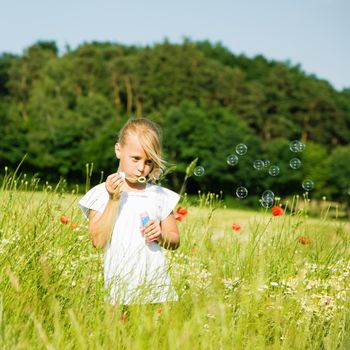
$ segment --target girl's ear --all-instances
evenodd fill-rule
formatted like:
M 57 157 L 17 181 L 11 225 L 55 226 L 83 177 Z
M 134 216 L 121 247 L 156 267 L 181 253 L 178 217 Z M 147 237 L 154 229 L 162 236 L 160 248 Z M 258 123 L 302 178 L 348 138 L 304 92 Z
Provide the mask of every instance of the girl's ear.
M 117 158 L 119 159 L 120 157 L 120 151 L 121 147 L 119 143 L 116 143 L 115 146 L 115 153 Z

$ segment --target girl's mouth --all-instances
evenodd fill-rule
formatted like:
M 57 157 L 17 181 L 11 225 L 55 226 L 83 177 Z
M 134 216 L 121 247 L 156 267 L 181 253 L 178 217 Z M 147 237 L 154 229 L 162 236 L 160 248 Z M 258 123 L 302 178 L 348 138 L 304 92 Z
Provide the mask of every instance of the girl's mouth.
M 119 172 L 117 173 L 125 179 L 131 182 L 134 182 L 143 183 L 147 182 L 147 178 L 145 176 L 141 176 L 137 177 L 127 175 L 123 172 Z

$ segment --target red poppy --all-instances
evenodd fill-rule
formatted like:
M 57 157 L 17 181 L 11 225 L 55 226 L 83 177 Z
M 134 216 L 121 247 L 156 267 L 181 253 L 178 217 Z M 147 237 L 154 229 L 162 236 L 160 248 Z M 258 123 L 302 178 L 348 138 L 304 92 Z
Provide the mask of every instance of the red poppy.
M 179 221 L 181 221 L 186 217 L 188 212 L 186 208 L 178 207 L 175 213 L 174 214 L 175 219 Z
M 232 230 L 236 231 L 240 231 L 241 230 L 241 226 L 238 224 L 232 224 L 231 229 L 232 227 Z
M 67 225 L 69 222 L 69 218 L 67 216 L 63 215 L 61 215 L 60 219 L 61 223 Z
M 120 317 L 120 319 L 123 323 L 127 323 L 128 321 L 128 314 L 127 312 L 123 312 Z
M 191 251 L 192 253 L 196 253 L 197 249 L 196 245 L 194 245 L 193 247 L 192 245 Z
M 303 236 L 299 236 L 298 238 L 298 242 L 304 245 L 307 245 L 311 243 L 311 240 L 307 237 Z
M 70 226 L 72 229 L 75 229 L 79 227 L 80 225 L 76 223 L 71 223 Z
M 165 310 L 165 308 L 161 306 L 162 307 L 159 307 L 156 311 L 157 316 L 160 316 Z
M 284 210 L 279 206 L 275 205 L 277 206 L 272 207 L 272 215 L 275 216 L 282 216 L 284 214 Z

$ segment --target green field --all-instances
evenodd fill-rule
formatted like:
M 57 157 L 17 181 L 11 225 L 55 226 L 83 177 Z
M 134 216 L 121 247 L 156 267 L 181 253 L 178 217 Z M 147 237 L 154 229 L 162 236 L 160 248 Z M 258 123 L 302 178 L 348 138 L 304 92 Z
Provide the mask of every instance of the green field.
M 176 251 L 167 251 L 173 282 L 181 299 L 177 303 L 152 306 L 132 306 L 126 320 L 119 309 L 104 304 L 103 271 L 103 252 L 93 248 L 88 238 L 86 223 L 77 207 L 79 196 L 46 186 L 42 192 L 19 191 L 13 184 L 2 189 L 0 195 L 0 349 L 350 349 L 350 283 L 350 223 L 327 219 L 325 214 L 318 219 L 308 217 L 308 202 L 290 204 L 283 216 L 272 216 L 270 209 L 260 212 L 226 209 L 216 195 L 201 195 L 195 205 L 182 202 L 189 214 L 179 225 L 181 232 L 181 247 Z M 70 223 L 66 225 L 59 222 L 62 214 L 69 217 Z M 237 231 L 230 229 L 233 223 L 241 225 L 241 229 Z

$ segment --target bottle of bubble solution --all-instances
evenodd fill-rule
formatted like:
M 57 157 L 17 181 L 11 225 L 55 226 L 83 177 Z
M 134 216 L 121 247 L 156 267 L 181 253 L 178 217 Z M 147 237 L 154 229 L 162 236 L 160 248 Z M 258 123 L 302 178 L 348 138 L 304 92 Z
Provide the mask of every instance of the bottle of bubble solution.
M 124 181 L 126 177 L 126 174 L 123 172 L 119 171 L 116 173 L 123 178 Z
M 146 212 L 142 212 L 140 215 L 142 226 L 144 226 L 145 227 L 150 220 L 149 214 Z M 150 241 L 155 241 L 158 239 L 156 238 L 155 238 Z

